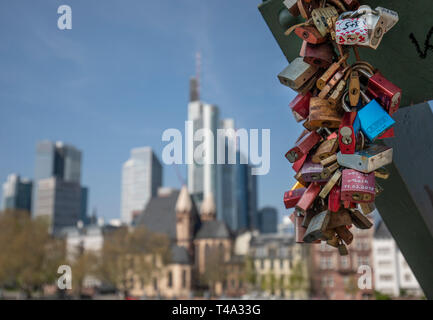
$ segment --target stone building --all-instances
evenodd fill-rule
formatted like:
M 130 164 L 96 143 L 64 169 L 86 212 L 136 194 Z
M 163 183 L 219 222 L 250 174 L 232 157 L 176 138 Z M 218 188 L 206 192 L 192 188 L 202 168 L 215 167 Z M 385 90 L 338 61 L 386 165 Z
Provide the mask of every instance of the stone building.
M 144 226 L 153 232 L 165 234 L 169 237 L 171 244 L 171 258 L 169 264 L 162 268 L 150 283 L 142 284 L 138 280 L 130 294 L 137 296 L 173 298 L 190 298 L 194 291 L 210 291 L 216 295 L 226 294 L 231 295 L 237 295 L 241 292 L 239 286 L 242 282 L 238 281 L 239 269 L 241 265 L 233 253 L 234 238 L 224 222 L 216 220 L 216 204 L 211 192 L 203 199 L 200 216 L 192 197 L 185 185 L 180 191 L 174 190 L 163 190 L 150 200 L 145 209 L 135 222 L 137 226 Z
M 372 244 L 374 228 L 362 230 L 352 226 L 350 230 L 354 235 L 353 241 L 348 247 L 349 254 L 345 256 L 340 256 L 337 249 L 328 245 L 323 241 L 319 244 L 310 244 L 311 252 L 310 271 L 312 279 L 312 292 L 313 298 L 321 299 L 344 300 L 352 300 L 369 299 L 373 298 L 374 288 L 372 251 Z M 361 275 L 365 273 L 366 268 L 371 272 L 371 288 L 362 289 L 358 288 L 358 280 Z
M 293 237 L 289 237 L 285 234 L 254 234 L 251 239 L 249 252 L 254 268 L 254 275 L 256 278 L 256 285 L 270 296 L 277 296 L 288 299 L 307 299 L 309 296 L 309 280 L 307 259 L 308 255 L 308 246 L 295 243 Z
M 423 293 L 415 277 L 391 234 L 382 219 L 380 220 L 375 229 L 373 244 L 374 271 L 375 289 L 380 292 L 396 298 L 405 294 L 417 297 L 423 296 Z

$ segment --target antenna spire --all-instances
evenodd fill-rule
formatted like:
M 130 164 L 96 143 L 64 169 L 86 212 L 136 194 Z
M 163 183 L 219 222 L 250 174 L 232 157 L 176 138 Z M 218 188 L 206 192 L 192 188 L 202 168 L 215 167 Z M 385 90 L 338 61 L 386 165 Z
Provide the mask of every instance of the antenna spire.
M 199 51 L 197 52 L 196 53 L 196 88 L 198 100 L 200 100 L 200 88 L 201 90 L 200 84 L 201 66 L 201 52 Z

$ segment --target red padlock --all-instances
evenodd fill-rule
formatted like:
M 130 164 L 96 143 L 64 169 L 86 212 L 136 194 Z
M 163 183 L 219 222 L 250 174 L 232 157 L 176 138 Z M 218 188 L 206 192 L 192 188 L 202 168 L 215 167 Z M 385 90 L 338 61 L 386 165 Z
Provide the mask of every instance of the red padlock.
M 293 163 L 305 155 L 321 140 L 321 136 L 315 131 L 311 131 L 301 138 L 292 149 L 289 150 L 285 155 L 289 162 Z
M 306 154 L 299 159 L 300 160 L 295 161 L 295 162 L 292 166 L 293 169 L 296 173 L 300 171 L 300 170 L 304 164 L 308 155 L 309 154 Z
M 331 190 L 329 194 L 328 201 L 328 210 L 332 212 L 338 212 L 341 206 L 341 195 L 340 197 L 341 191 L 341 187 L 337 185 L 335 185 Z
M 376 139 L 379 139 L 391 138 L 395 137 L 394 127 L 392 127 L 387 130 L 381 135 Z
M 326 37 L 322 36 L 315 26 L 300 26 L 295 29 L 295 34 L 303 40 L 311 44 L 317 44 L 324 43 L 327 39 Z
M 358 72 L 368 78 L 367 94 L 380 103 L 390 115 L 394 114 L 398 109 L 400 105 L 402 93 L 402 89 L 398 87 L 394 84 L 388 80 L 379 72 L 378 72 L 373 75 L 367 71 L 359 68 Z
M 340 124 L 338 138 L 340 150 L 342 154 L 354 154 L 356 147 L 355 129 L 353 125 L 357 114 L 357 112 L 346 112 L 343 117 Z
M 294 225 L 295 223 L 295 219 L 296 215 L 294 211 L 292 214 L 290 214 L 289 218 Z
M 304 62 L 308 63 L 308 64 L 316 66 L 320 68 L 328 68 L 333 62 L 333 58 L 335 54 L 333 47 L 330 43 L 324 43 L 315 45 L 304 41 L 300 52 L 300 56 L 304 58 Z
M 352 169 L 346 169 L 342 171 L 341 194 L 341 200 L 345 201 L 349 201 L 354 203 L 358 203 L 373 202 L 375 197 L 375 176 L 374 172 L 366 174 Z
M 308 117 L 309 113 L 309 109 L 311 94 L 309 91 L 306 95 L 298 94 L 295 98 L 289 105 L 291 109 L 296 121 L 299 122 L 304 120 Z
M 347 11 L 354 11 L 358 9 L 360 5 L 359 1 L 357 0 L 343 0 L 344 6 L 346 7 Z
M 296 207 L 299 211 L 304 212 L 311 206 L 321 190 L 321 186 L 317 183 L 313 181 L 308 187 L 296 205 Z
M 307 188 L 298 188 L 300 189 L 289 190 L 291 191 L 286 191 L 284 195 L 284 202 L 286 209 L 291 208 L 293 208 L 298 202 L 304 193 L 306 189 Z
M 356 206 L 357 208 L 356 203 L 349 201 L 342 201 L 343 203 L 343 207 L 346 209 L 356 208 Z
M 303 239 L 307 228 L 306 228 L 302 226 L 303 217 L 295 213 L 295 220 L 294 224 L 295 228 L 295 239 L 296 243 L 304 243 Z

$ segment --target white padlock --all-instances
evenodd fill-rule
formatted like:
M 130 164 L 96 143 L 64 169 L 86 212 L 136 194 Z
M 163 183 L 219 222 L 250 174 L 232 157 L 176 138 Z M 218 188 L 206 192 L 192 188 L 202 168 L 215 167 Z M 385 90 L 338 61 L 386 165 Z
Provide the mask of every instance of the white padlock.
M 359 45 L 377 49 L 386 31 L 385 19 L 381 16 L 377 10 L 373 10 L 370 6 L 366 5 L 361 5 L 357 10 L 350 13 L 349 17 L 353 19 L 355 18 L 364 20 L 368 31 L 368 41 L 363 43 L 359 43 Z

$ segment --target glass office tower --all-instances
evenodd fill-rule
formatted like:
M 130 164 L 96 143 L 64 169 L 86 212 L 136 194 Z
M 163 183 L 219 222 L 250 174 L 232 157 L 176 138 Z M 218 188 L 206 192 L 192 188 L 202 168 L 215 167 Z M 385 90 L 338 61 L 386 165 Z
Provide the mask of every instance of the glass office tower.
M 59 230 L 63 227 L 76 225 L 77 221 L 82 219 L 83 212 L 87 212 L 87 190 L 81 190 L 81 163 L 82 155 L 81 151 L 71 145 L 65 144 L 62 142 L 42 141 L 37 144 L 36 151 L 35 176 L 32 200 L 32 212 L 33 216 L 48 216 L 52 222 L 52 230 Z M 84 202 L 81 202 L 82 197 Z
M 132 148 L 130 159 L 123 164 L 122 173 L 122 200 L 121 211 L 122 221 L 130 225 L 134 219 L 134 214 L 143 211 L 149 200 L 157 194 L 158 189 L 162 184 L 162 167 L 160 162 L 150 147 Z
M 19 175 L 15 174 L 11 174 L 7 177 L 7 181 L 3 184 L 2 203 L 2 210 L 12 209 L 25 210 L 31 212 L 32 183 L 29 179 L 22 179 Z

